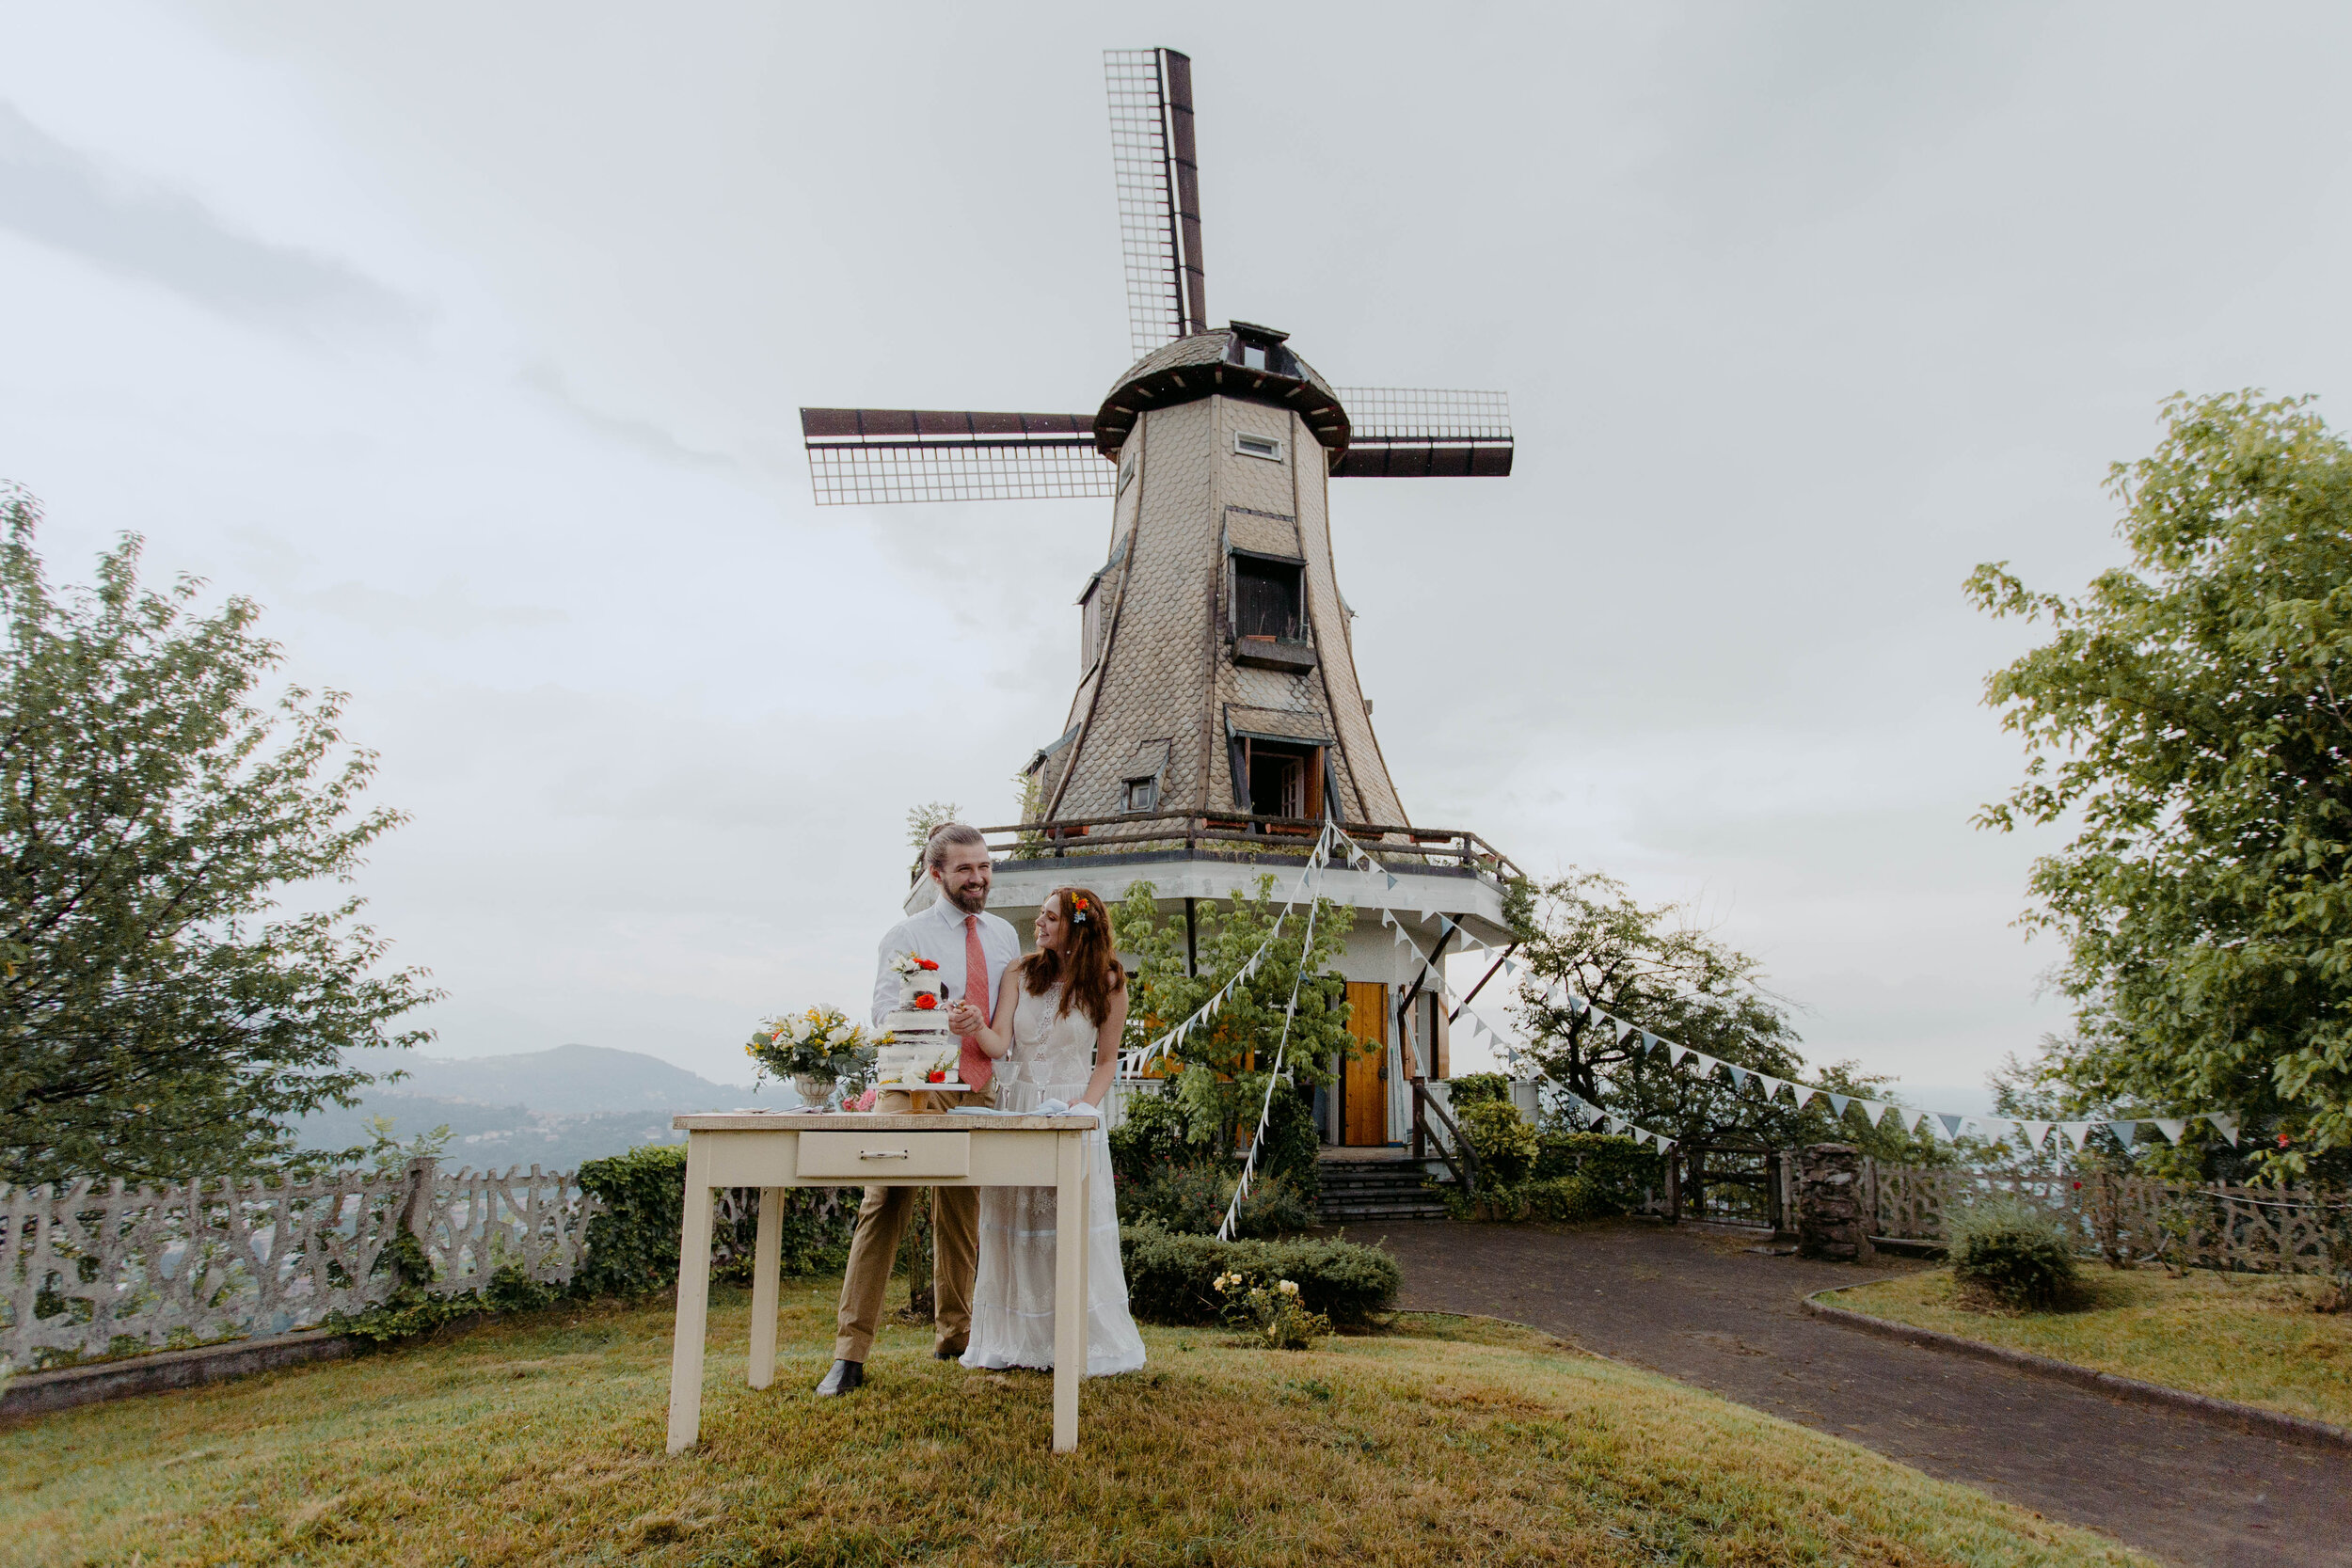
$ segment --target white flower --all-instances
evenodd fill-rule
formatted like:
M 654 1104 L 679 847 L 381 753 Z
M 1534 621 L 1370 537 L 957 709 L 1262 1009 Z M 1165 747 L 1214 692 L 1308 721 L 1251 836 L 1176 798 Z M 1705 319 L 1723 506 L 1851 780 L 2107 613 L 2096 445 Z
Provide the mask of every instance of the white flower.
M 1279 1288 L 1285 1295 L 1295 1295 L 1299 1288 L 1295 1282 L 1288 1279 L 1279 1280 Z

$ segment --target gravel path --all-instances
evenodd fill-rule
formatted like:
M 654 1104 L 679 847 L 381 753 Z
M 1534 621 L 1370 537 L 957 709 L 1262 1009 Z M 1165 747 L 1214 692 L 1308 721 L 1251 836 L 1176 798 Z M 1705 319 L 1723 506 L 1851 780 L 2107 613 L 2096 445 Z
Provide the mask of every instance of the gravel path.
M 2175 1564 L 2241 1568 L 2288 1564 L 2352 1568 L 2352 1454 L 2294 1445 L 2174 1411 L 2137 1405 L 1995 1366 L 1878 1338 L 1804 1316 L 1797 1304 L 1806 1292 L 1883 1276 L 1885 1272 L 1763 1255 L 1753 1238 L 1632 1222 L 1578 1229 L 1397 1222 L 1351 1227 L 1350 1240 L 1380 1242 L 1405 1267 L 1404 1307 L 1503 1317 L 1847 1439 L 1943 1479 L 1968 1484 L 2049 1516 L 2093 1528 Z

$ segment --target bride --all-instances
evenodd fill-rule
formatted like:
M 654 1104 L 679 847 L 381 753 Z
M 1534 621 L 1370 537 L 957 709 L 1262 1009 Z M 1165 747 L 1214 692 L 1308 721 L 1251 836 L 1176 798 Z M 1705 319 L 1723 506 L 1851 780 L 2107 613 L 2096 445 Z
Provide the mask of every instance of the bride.
M 1098 895 L 1068 886 L 1046 895 L 1034 925 L 1037 951 L 1007 969 L 991 1024 L 967 1002 L 958 1003 L 948 1021 L 956 1034 L 972 1036 L 996 1063 L 997 1108 L 1023 1112 L 1048 1101 L 1068 1101 L 1072 1112 L 1098 1114 L 1097 1129 L 1086 1136 L 1089 1194 L 1087 1224 L 1089 1309 L 1086 1376 L 1130 1371 L 1145 1363 L 1145 1348 L 1130 1316 L 1120 1255 L 1107 1138 L 1097 1110 L 1110 1086 L 1128 1008 L 1125 977 L 1112 948 L 1109 915 Z M 964 1367 L 1050 1369 L 1054 1364 L 1054 1295 L 1057 1214 L 1054 1188 L 987 1187 L 980 1190 L 977 1272 Z

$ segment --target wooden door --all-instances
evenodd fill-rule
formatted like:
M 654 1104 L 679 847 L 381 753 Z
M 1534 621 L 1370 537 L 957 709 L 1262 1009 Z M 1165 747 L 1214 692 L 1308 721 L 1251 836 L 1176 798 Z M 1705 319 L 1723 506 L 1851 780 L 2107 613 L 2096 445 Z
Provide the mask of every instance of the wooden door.
M 1388 1088 L 1389 989 L 1385 984 L 1348 982 L 1346 989 L 1349 1012 L 1348 1029 L 1358 1039 L 1374 1043 L 1348 1057 L 1343 1065 L 1342 1100 L 1343 1145 L 1352 1147 L 1384 1147 L 1388 1142 Z

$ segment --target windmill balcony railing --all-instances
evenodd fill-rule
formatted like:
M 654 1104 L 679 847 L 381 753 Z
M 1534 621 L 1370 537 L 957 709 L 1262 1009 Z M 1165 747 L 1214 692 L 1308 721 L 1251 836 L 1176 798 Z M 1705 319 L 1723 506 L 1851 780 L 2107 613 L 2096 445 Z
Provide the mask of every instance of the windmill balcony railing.
M 1277 816 L 1236 812 L 1184 815 L 1124 814 L 981 828 L 999 863 L 1048 859 L 1160 856 L 1177 853 L 1241 859 L 1304 859 L 1326 825 L 1324 818 Z M 1342 830 L 1376 861 L 1395 871 L 1437 870 L 1472 875 L 1500 886 L 1524 874 L 1502 852 L 1470 831 L 1341 822 Z

